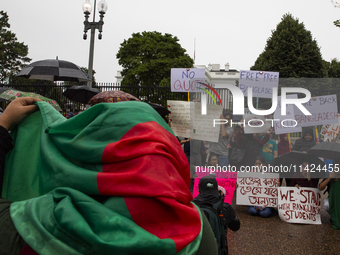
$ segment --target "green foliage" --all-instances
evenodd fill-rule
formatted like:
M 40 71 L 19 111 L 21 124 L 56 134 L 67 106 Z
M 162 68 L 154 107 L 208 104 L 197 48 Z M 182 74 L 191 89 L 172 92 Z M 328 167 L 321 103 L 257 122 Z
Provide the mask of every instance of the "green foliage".
M 325 67 L 327 72 L 327 76 L 330 78 L 340 78 L 340 61 L 339 61 L 335 58 L 330 61 L 332 62 L 326 62 L 325 60 Z
M 292 77 L 299 78 L 321 78 L 326 76 L 326 72 L 324 67 L 320 49 L 317 44 L 316 40 L 313 39 L 310 31 L 306 30 L 304 24 L 299 22 L 299 20 L 294 18 L 291 14 L 285 14 L 281 21 L 273 31 L 271 36 L 267 41 L 264 51 L 260 54 L 255 63 L 250 69 L 252 70 L 273 71 L 280 72 L 280 78 L 288 78 Z
M 333 3 L 334 7 L 339 8 L 340 8 L 340 3 L 333 0 L 330 1 Z M 340 19 L 336 20 L 332 23 L 335 25 L 335 26 L 340 28 Z
M 170 74 L 171 68 L 191 68 L 194 62 L 178 42 L 178 38 L 174 37 L 170 34 L 162 34 L 158 32 L 145 32 L 132 34 L 132 37 L 122 43 L 120 48 L 116 56 L 119 60 L 119 64 L 124 68 L 121 73 L 124 77 L 122 83 L 125 84 L 138 84 L 142 86 L 154 86 L 170 84 Z
M 31 62 L 31 59 L 27 57 L 28 53 L 28 46 L 23 43 L 18 42 L 15 34 L 8 30 L 10 28 L 10 24 L 8 22 L 9 19 L 7 13 L 3 11 L 0 11 L 0 82 L 5 82 L 12 72 L 12 74 L 17 72 L 25 66 L 27 62 Z
M 340 28 L 340 19 L 338 20 L 337 20 L 333 22 L 335 26 Z

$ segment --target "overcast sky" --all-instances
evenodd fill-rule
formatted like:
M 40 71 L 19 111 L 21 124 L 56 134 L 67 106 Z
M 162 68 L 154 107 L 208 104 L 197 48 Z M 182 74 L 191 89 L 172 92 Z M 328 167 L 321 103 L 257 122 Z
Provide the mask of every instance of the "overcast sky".
M 318 43 L 324 60 L 329 61 L 333 58 L 340 60 L 340 29 L 333 25 L 334 20 L 340 19 L 340 8 L 334 8 L 330 0 L 224 0 L 207 1 L 199 0 L 181 0 L 165 1 L 147 0 L 141 1 L 133 0 L 117 1 L 107 0 L 108 9 L 104 19 L 103 36 L 102 40 L 98 40 L 96 31 L 94 58 L 94 67 L 97 82 L 116 82 L 117 70 L 121 70 L 116 55 L 122 42 L 136 32 L 153 31 L 171 34 L 178 37 L 181 45 L 193 59 L 194 55 L 194 41 L 196 37 L 196 58 L 195 63 L 200 65 L 219 64 L 223 67 L 228 61 L 231 69 L 248 70 L 253 65 L 258 56 L 264 49 L 267 40 L 284 14 L 288 12 L 305 24 L 306 29 L 310 31 Z M 9 15 L 10 30 L 17 35 L 18 40 L 29 46 L 29 57 L 34 61 L 58 57 L 63 60 L 71 61 L 80 66 L 88 67 L 90 36 L 89 30 L 87 40 L 83 40 L 83 27 L 84 15 L 82 11 L 83 0 L 1 0 L 2 9 Z M 97 12 L 96 21 L 100 18 Z

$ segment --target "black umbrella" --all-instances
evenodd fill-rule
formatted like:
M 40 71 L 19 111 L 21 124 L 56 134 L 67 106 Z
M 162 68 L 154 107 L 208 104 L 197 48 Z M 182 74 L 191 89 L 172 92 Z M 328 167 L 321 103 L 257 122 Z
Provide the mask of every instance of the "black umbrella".
M 320 159 L 317 156 L 303 152 L 293 151 L 282 155 L 274 159 L 274 166 L 279 169 L 280 177 L 292 178 L 296 173 L 301 173 L 302 171 L 301 166 L 303 162 L 308 162 L 309 164 L 308 170 L 313 178 L 323 178 L 327 171 L 327 165 Z
M 169 110 L 162 106 L 158 104 L 152 103 L 147 103 L 156 110 L 162 118 L 166 118 L 164 117 L 168 115 L 171 113 Z
M 326 164 L 320 159 L 316 156 L 308 153 L 297 151 L 293 151 L 282 155 L 274 159 L 274 164 L 275 166 L 286 165 L 284 166 L 291 165 L 299 165 L 303 163 L 303 162 L 307 162 L 310 164 L 316 165 L 320 165 L 320 167 L 324 167 Z
M 97 89 L 86 86 L 73 86 L 69 88 L 62 94 L 65 96 L 69 99 L 73 101 L 78 102 L 85 104 L 94 96 L 101 92 Z
M 48 59 L 34 62 L 27 66 L 22 69 L 17 76 L 22 77 L 29 79 L 47 80 L 56 81 L 74 81 L 79 82 L 91 80 L 88 76 L 80 67 L 73 63 L 67 61 L 55 59 Z
M 337 160 L 336 159 L 340 160 L 340 143 L 332 142 L 323 142 L 317 144 L 307 151 L 310 154 L 321 157 L 329 159 Z

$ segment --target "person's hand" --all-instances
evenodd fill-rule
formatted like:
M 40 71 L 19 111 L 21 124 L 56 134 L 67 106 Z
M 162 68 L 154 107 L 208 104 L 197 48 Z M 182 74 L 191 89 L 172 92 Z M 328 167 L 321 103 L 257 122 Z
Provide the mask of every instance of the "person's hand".
M 289 144 L 289 149 L 292 150 L 293 146 L 292 144 Z
M 297 184 L 294 186 L 297 187 L 299 189 L 301 186 Z
M 38 106 L 34 105 L 33 104 L 38 101 L 42 101 L 41 100 L 36 98 L 30 97 L 19 97 L 21 98 L 17 98 L 11 102 L 0 116 L 0 125 L 7 129 L 9 131 L 11 130 L 25 118 L 25 117 L 39 109 Z

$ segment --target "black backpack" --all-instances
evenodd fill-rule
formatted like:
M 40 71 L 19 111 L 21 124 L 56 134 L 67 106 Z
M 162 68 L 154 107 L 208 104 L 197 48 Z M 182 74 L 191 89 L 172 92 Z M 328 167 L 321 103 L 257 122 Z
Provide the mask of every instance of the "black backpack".
M 222 197 L 220 201 L 213 204 L 213 206 L 206 204 L 198 204 L 199 208 L 203 211 L 208 220 L 215 235 L 216 240 L 217 242 L 218 250 L 218 254 L 220 255 L 224 255 L 228 254 L 226 242 L 226 237 L 225 226 L 223 212 L 224 197 Z

